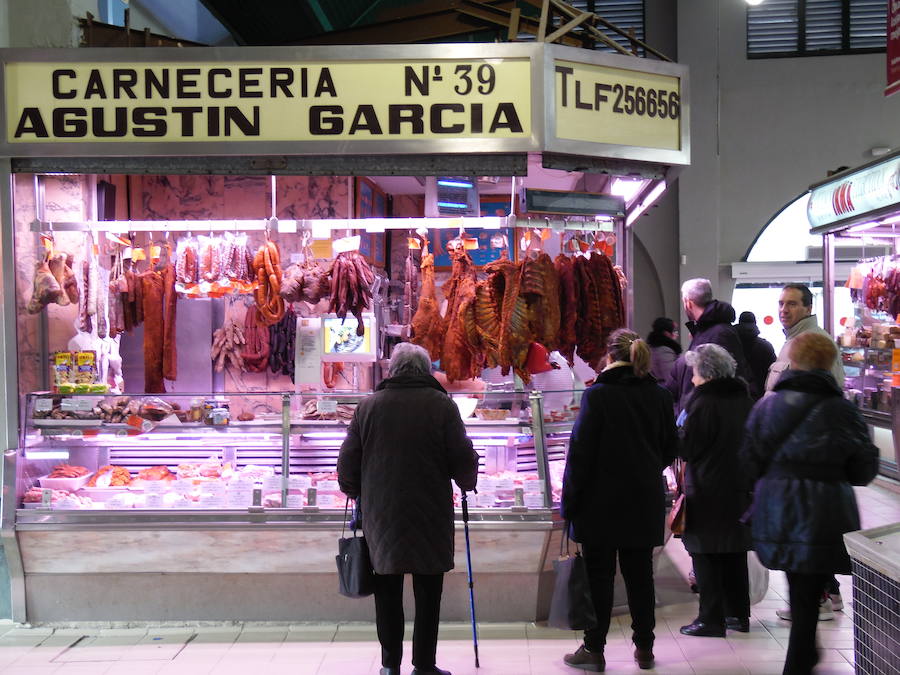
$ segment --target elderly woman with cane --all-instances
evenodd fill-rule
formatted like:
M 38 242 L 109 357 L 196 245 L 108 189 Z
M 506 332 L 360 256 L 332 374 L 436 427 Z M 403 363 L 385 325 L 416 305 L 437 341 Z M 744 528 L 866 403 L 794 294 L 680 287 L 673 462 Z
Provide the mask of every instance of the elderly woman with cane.
M 350 497 L 360 499 L 364 533 L 368 542 L 375 578 L 376 627 L 382 650 L 381 675 L 400 675 L 404 626 L 403 599 L 403 574 L 412 574 L 415 603 L 412 662 L 414 675 L 450 675 L 435 665 L 443 575 L 453 568 L 455 529 L 451 478 L 464 492 L 475 489 L 478 459 L 455 404 L 431 374 L 431 358 L 423 348 L 406 342 L 393 348 L 388 378 L 379 384 L 375 393 L 358 404 L 337 461 L 340 487 Z

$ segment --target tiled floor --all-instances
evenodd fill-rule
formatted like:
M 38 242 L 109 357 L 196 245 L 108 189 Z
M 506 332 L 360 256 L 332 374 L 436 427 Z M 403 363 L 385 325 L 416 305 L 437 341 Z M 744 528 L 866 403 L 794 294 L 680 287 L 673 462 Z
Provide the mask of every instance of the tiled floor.
M 111 628 L 0 627 L 0 672 L 4 675 L 236 675 L 365 675 L 379 672 L 379 649 L 373 625 L 369 624 L 260 625 Z M 777 618 L 774 611 L 785 605 L 786 583 L 783 573 L 771 573 L 769 590 L 764 600 L 753 607 L 750 634 L 730 633 L 726 639 L 685 637 L 678 630 L 696 615 L 696 596 L 685 595 L 683 577 L 690 562 L 679 541 L 673 539 L 667 547 L 656 581 L 661 604 L 657 611 L 656 670 L 639 671 L 633 661 L 628 614 L 617 610 L 608 638 L 606 673 L 655 672 L 674 675 L 694 673 L 713 675 L 781 673 L 790 624 Z M 475 669 L 470 627 L 463 624 L 442 624 L 437 664 L 457 675 L 480 673 L 484 675 L 548 675 L 581 672 L 563 665 L 562 654 L 576 650 L 580 639 L 574 634 L 526 624 L 485 624 L 480 626 L 480 671 Z M 819 675 L 854 673 L 850 577 L 840 577 L 847 607 L 832 620 L 818 624 L 822 659 L 816 671 Z M 864 528 L 900 521 L 900 495 L 878 486 L 857 490 Z M 412 667 L 406 664 L 402 672 L 407 675 Z

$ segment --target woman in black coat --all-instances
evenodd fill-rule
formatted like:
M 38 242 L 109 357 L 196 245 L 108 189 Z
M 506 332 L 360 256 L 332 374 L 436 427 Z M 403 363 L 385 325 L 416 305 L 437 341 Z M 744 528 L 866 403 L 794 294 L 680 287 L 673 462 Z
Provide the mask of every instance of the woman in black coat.
M 745 422 L 752 406 L 746 383 L 735 377 L 735 360 L 720 345 L 708 344 L 686 353 L 685 361 L 693 370 L 694 389 L 686 405 L 680 454 L 687 462 L 685 479 L 686 521 L 683 542 L 692 559 L 700 595 L 699 615 L 694 622 L 681 628 L 680 633 L 691 636 L 726 637 L 726 627 L 748 633 L 750 612 L 747 555 L 750 544 L 749 529 L 738 521 L 749 506 L 749 484 L 740 467 L 739 454 Z
M 861 528 L 852 485 L 866 485 L 877 475 L 878 454 L 858 409 L 844 398 L 829 370 L 838 354 L 834 342 L 826 336 L 808 331 L 791 340 L 789 350 L 791 369 L 786 371 L 774 388 L 774 394 L 759 401 L 750 415 L 741 454 L 750 480 L 755 481 L 752 518 L 752 540 L 762 565 L 787 572 L 792 622 L 784 674 L 803 675 L 811 672 L 818 659 L 815 641 L 819 602 L 828 579 L 835 573 L 850 573 L 850 561 L 843 542 L 843 534 Z
M 363 525 L 375 574 L 376 627 L 382 648 L 382 675 L 400 675 L 404 626 L 403 601 L 403 574 L 412 573 L 416 608 L 413 641 L 413 674 L 450 675 L 435 667 L 435 663 L 443 574 L 453 568 L 455 529 L 451 478 L 464 492 L 475 489 L 478 459 L 455 404 L 430 373 L 432 360 L 424 349 L 406 342 L 394 347 L 389 369 L 390 377 L 379 384 L 376 392 L 357 405 L 338 459 L 339 486 L 348 496 L 361 499 Z
M 619 329 L 610 336 L 608 344 L 608 364 L 582 398 L 580 411 L 572 432 L 563 482 L 562 515 L 572 526 L 572 538 L 582 544 L 598 626 L 585 632 L 584 645 L 563 659 L 568 665 L 600 672 L 605 668 L 604 650 L 613 603 L 613 588 L 617 558 L 625 582 L 632 621 L 635 658 L 641 668 L 652 668 L 655 619 L 655 598 L 652 557 L 653 547 L 664 544 L 665 510 L 662 471 L 675 457 L 677 442 L 671 395 L 649 375 L 650 350 L 634 331 Z

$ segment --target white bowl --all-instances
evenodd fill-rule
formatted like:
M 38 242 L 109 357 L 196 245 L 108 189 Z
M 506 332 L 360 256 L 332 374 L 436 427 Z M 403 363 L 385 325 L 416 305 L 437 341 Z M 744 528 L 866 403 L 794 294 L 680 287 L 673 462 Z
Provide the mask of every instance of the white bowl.
M 452 399 L 457 406 L 462 420 L 472 416 L 478 403 L 478 399 L 470 397 L 456 396 L 452 397 Z

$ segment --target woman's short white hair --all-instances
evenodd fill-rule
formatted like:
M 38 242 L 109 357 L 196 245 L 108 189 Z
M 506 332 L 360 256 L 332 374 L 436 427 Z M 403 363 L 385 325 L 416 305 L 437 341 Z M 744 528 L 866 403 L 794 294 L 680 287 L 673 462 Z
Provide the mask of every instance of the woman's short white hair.
M 685 362 L 694 369 L 702 378 L 709 380 L 732 377 L 736 374 L 736 360 L 722 347 L 715 344 L 704 344 L 694 350 L 685 352 Z
M 393 348 L 389 366 L 389 377 L 404 376 L 419 376 L 431 374 L 431 360 L 429 354 L 423 347 L 410 343 L 400 343 Z

